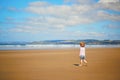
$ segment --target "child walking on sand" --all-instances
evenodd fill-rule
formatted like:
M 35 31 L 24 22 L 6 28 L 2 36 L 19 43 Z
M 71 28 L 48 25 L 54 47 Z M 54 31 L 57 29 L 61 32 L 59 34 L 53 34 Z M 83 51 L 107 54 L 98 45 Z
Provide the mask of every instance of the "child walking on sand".
M 84 61 L 85 64 L 86 63 L 87 66 L 87 61 L 85 59 L 85 42 L 80 42 L 80 51 L 79 55 L 80 59 L 80 65 L 78 66 L 82 66 Z

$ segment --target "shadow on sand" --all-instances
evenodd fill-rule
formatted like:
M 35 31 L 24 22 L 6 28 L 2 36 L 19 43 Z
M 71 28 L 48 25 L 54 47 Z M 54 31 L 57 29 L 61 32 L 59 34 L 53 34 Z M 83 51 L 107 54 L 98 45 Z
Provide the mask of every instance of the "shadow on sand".
M 72 64 L 75 66 L 79 66 L 79 64 Z

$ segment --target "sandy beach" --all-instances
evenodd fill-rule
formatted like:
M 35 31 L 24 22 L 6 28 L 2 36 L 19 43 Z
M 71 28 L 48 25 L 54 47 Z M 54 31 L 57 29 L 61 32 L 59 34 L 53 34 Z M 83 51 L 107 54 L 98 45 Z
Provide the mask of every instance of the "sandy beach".
M 87 58 L 88 64 L 87 66 L 83 66 L 81 67 L 75 65 L 79 64 L 79 49 L 67 49 L 49 50 L 5 50 L 7 51 L 1 50 L 0 53 L 0 80 L 120 80 L 120 48 L 87 48 L 86 51 Z

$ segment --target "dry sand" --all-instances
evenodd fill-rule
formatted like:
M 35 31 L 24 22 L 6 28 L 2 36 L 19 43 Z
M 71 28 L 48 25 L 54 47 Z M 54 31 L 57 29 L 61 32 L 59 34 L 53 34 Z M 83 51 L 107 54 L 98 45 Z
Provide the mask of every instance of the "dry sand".
M 120 48 L 89 48 L 85 50 L 87 51 L 86 52 L 88 64 L 89 65 L 80 67 L 81 66 L 75 66 L 75 64 L 79 64 L 79 49 L 68 49 L 50 50 L 16 50 L 0 51 L 0 80 L 120 80 Z

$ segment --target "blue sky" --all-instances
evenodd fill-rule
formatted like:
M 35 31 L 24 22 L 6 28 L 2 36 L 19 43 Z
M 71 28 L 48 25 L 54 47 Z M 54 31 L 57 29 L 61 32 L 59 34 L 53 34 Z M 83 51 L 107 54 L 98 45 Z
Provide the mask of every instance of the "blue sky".
M 32 41 L 51 40 L 69 40 L 88 39 L 97 39 L 101 40 L 108 39 L 112 40 L 119 39 L 120 41 L 120 0 L 19 0 L 21 1 L 15 0 L 1 0 L 0 3 L 0 42 L 5 42 L 12 41 L 10 42 L 19 41 Z

